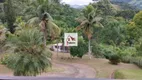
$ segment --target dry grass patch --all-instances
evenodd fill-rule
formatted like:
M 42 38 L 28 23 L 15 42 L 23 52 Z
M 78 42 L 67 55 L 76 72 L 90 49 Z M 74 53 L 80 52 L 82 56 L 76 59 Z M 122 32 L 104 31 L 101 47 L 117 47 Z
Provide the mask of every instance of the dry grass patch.
M 70 59 L 70 55 L 66 53 L 65 54 L 61 53 L 59 53 L 59 57 L 57 59 L 57 55 L 54 51 L 53 57 L 54 59 L 62 62 L 71 63 L 76 63 L 88 65 L 91 67 L 92 67 L 97 71 L 96 78 L 110 78 L 110 76 L 115 70 L 122 69 L 128 69 L 132 70 L 130 69 L 142 70 L 140 68 L 135 65 L 131 64 L 127 64 L 121 63 L 117 65 L 113 65 L 109 63 L 109 60 L 105 59 L 93 58 L 90 60 L 88 56 L 84 56 L 82 59 L 76 58 L 72 59 L 71 57 Z

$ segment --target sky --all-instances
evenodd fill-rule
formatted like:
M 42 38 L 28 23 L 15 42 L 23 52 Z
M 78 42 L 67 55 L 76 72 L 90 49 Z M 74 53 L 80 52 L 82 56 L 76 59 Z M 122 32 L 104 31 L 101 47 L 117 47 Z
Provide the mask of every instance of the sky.
M 65 4 L 76 5 L 87 5 L 91 2 L 93 1 L 91 0 L 63 0 L 61 1 L 67 3 Z

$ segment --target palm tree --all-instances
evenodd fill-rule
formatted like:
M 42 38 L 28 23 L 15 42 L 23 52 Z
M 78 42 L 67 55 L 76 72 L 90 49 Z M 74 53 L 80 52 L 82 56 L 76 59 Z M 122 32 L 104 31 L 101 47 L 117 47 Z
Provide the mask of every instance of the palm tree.
M 43 45 L 42 38 L 43 38 L 42 34 L 37 28 L 27 27 L 25 29 L 21 30 L 22 31 L 18 34 L 20 35 L 9 36 L 8 41 L 9 42 L 5 45 L 8 47 L 7 53 L 10 53 L 8 57 L 7 55 L 4 60 L 5 63 L 6 61 L 6 66 L 14 71 L 14 75 L 17 76 L 35 76 L 41 73 L 46 71 L 48 67 L 51 67 L 51 63 L 50 58 L 51 60 L 51 54 L 48 50 L 43 48 L 44 47 Z
M 30 14 L 28 15 L 33 15 L 31 17 L 29 16 L 30 17 L 27 24 L 31 25 L 29 26 L 39 27 L 39 24 L 41 20 L 41 16 L 42 18 L 43 14 L 46 14 L 48 18 L 49 19 L 47 24 L 48 30 L 49 37 L 50 35 L 53 39 L 59 37 L 61 31 L 59 27 L 55 24 L 53 19 L 49 13 L 47 12 L 50 12 L 50 7 L 55 3 L 60 3 L 60 0 L 36 0 L 32 1 L 32 0 L 31 1 L 30 7 L 32 8 L 28 8 L 26 13 Z M 33 11 L 28 11 L 31 10 Z
M 100 27 L 104 27 L 103 26 L 100 22 L 100 21 L 102 18 L 97 16 L 96 14 L 96 10 L 92 5 L 88 5 L 88 7 L 87 5 L 83 11 L 83 17 L 75 19 L 81 24 L 77 27 L 77 31 L 78 30 L 82 29 L 84 34 L 88 37 L 89 42 L 88 43 L 88 54 L 90 57 L 91 60 L 91 46 L 90 46 L 92 34 L 93 34 L 93 28 L 97 26 L 95 24 L 99 25 Z
M 48 12 L 54 14 L 56 9 L 54 8 L 59 8 L 54 6 L 57 6 L 58 3 L 60 6 L 60 0 L 32 0 L 30 1 L 29 0 L 29 5 L 27 8 L 26 7 L 24 11 L 26 11 L 23 13 L 27 14 L 24 16 L 29 19 L 29 18 L 34 17 L 40 17 L 41 19 L 42 14 L 46 12 Z
M 50 14 L 46 12 L 44 14 L 46 14 L 48 19 L 48 21 L 46 26 L 47 26 L 47 30 L 46 31 L 47 31 L 47 35 L 44 33 L 44 36 L 46 36 L 46 39 L 47 37 L 49 38 L 50 36 L 52 40 L 58 38 L 60 36 L 61 31 L 60 28 L 54 23 L 53 18 L 50 16 Z M 40 21 L 39 17 L 34 17 L 28 21 L 28 25 L 35 27 L 36 26 L 39 27 Z M 46 41 L 45 39 L 44 41 Z M 45 43 L 44 45 L 46 45 Z M 48 35 L 48 36 L 47 35 Z

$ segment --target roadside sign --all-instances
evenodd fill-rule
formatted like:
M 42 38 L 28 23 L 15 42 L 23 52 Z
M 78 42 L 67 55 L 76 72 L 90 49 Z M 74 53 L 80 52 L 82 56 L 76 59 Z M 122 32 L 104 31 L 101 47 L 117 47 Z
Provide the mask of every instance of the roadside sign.
M 64 33 L 64 46 L 78 46 L 78 33 Z

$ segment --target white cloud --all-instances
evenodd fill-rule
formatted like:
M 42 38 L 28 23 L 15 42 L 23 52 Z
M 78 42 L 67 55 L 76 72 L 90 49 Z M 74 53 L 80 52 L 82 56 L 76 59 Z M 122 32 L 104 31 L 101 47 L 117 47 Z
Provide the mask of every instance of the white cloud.
M 91 0 L 63 0 L 61 1 L 71 5 L 86 5 L 90 3 L 90 2 L 94 2 Z

